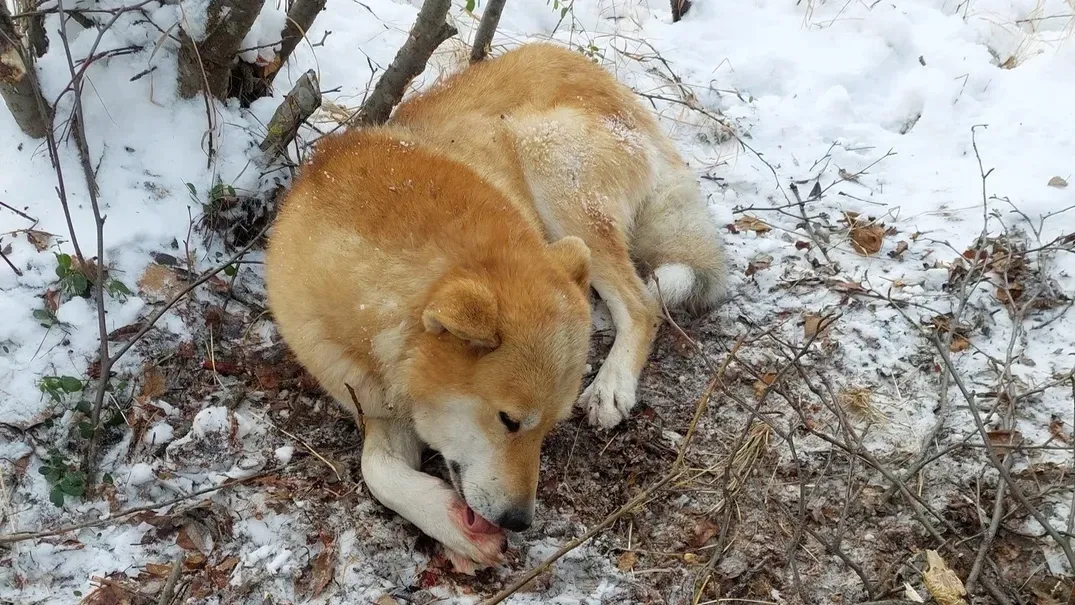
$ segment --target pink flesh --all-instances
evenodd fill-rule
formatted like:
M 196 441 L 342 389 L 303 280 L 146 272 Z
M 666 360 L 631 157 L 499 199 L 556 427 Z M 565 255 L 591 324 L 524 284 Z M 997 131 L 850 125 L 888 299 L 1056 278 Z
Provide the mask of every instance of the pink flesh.
M 499 527 L 488 521 L 467 505 L 464 504 L 465 508 L 462 517 L 468 531 L 481 534 L 494 534 L 503 531 Z

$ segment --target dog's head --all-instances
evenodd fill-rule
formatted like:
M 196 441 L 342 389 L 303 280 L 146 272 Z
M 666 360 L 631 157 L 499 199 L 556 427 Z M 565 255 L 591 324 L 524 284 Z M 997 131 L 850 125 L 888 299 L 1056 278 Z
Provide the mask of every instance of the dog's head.
M 542 440 L 557 422 L 569 416 L 578 395 L 588 352 L 591 327 L 589 300 L 590 252 L 580 238 L 566 237 L 528 257 L 515 256 L 515 261 L 493 263 L 480 270 L 453 270 L 434 285 L 420 315 L 424 332 L 417 337 L 412 353 L 408 384 L 415 403 L 413 422 L 420 437 L 447 460 L 455 487 L 467 504 L 468 525 L 476 521 L 474 513 L 503 528 L 521 532 L 533 521 Z

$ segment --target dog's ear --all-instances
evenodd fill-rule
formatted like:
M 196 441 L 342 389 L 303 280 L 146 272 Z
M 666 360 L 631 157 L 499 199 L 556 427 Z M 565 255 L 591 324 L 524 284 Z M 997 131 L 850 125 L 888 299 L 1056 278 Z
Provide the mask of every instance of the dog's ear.
M 589 289 L 589 279 L 591 263 L 591 254 L 589 249 L 581 238 L 573 236 L 566 236 L 549 246 L 549 251 L 554 262 L 563 269 L 574 283 L 585 292 Z
M 498 314 L 498 304 L 495 294 L 487 285 L 475 279 L 467 277 L 446 277 L 435 288 L 432 296 L 422 314 L 422 321 L 426 331 L 436 335 L 445 331 L 475 347 L 494 349 L 499 346 L 500 340 L 497 332 Z

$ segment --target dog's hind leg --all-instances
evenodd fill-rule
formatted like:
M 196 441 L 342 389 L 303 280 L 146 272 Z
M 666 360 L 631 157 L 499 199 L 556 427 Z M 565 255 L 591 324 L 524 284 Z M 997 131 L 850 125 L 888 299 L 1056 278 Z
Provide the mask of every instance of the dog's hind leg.
M 647 287 L 654 297 L 660 296 L 668 307 L 685 307 L 694 312 L 705 312 L 726 294 L 727 273 L 723 246 L 718 228 L 706 205 L 693 172 L 679 161 L 669 157 L 658 170 L 655 186 L 640 207 L 631 231 L 630 244 L 632 257 L 652 273 L 647 279 Z
M 466 505 L 449 485 L 436 477 L 420 472 L 421 454 L 424 446 L 411 427 L 400 421 L 366 417 L 362 458 L 362 475 L 371 493 L 380 503 L 396 512 L 443 545 L 457 570 L 467 574 L 485 566 L 494 565 L 500 561 L 506 541 L 504 533 L 470 533 L 461 525 Z

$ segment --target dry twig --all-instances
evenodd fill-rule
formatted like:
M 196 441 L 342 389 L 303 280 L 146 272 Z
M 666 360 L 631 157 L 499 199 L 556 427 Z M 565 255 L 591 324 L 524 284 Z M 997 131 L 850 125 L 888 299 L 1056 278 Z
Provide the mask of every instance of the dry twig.
M 260 479 L 275 473 L 277 468 L 246 477 L 227 480 L 218 485 L 193 492 L 167 501 L 135 507 L 112 513 L 105 517 L 88 521 L 73 524 L 50 530 L 44 530 L 36 532 L 19 532 L 0 536 L 0 544 L 7 544 L 56 536 L 91 527 L 96 527 L 119 521 L 136 514 L 170 506 L 204 495 L 245 483 Z

